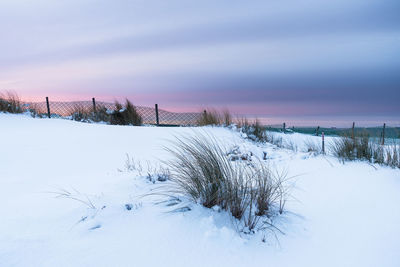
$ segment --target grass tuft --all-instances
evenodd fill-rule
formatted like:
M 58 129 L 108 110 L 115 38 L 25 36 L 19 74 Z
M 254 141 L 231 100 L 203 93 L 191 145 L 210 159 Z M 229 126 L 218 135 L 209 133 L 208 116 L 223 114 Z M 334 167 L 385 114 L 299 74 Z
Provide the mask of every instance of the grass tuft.
M 87 122 L 88 122 L 92 121 L 94 117 L 93 110 L 92 108 L 89 108 L 81 104 L 75 104 L 71 111 L 71 119 L 76 121 Z
M 368 134 L 361 134 L 352 138 L 345 136 L 334 139 L 331 145 L 331 150 L 335 156 L 344 161 L 347 160 L 354 160 L 359 159 L 370 160 L 374 154 L 373 150 L 374 148 L 371 143 Z
M 388 145 L 382 145 L 374 142 L 369 138 L 368 134 L 363 133 L 353 138 L 345 137 L 341 137 L 335 138 L 331 146 L 331 150 L 336 157 L 343 161 L 362 160 L 366 160 L 375 163 L 392 167 L 400 167 L 400 147 L 398 144 Z
M 208 109 L 203 111 L 197 121 L 197 125 L 202 126 L 210 125 L 221 126 L 230 126 L 232 123 L 232 116 L 228 109 L 225 109 L 221 112 L 218 111 L 213 109 Z
M 285 175 L 274 174 L 269 168 L 261 163 L 253 164 L 243 161 L 230 161 L 226 152 L 213 137 L 201 135 L 191 137 L 182 137 L 173 142 L 174 147 L 165 149 L 174 157 L 168 164 L 171 172 L 171 180 L 175 186 L 170 191 L 188 196 L 192 200 L 208 208 L 218 207 L 229 212 L 232 216 L 240 221 L 250 232 L 255 230 L 259 227 L 263 217 L 270 218 L 282 212 L 287 195 L 284 185 Z
M 138 112 L 135 106 L 134 106 L 127 98 L 124 106 L 120 103 L 117 100 L 115 103 L 115 107 L 113 112 L 111 113 L 110 118 L 110 124 L 115 125 L 132 125 L 137 126 L 142 125 L 143 121 L 142 117 L 141 116 Z
M 220 125 L 221 123 L 221 117 L 219 113 L 216 110 L 211 109 L 205 110 L 204 110 L 197 122 L 198 126 L 215 125 Z
M 16 93 L 9 91 L 5 92 L 7 93 L 0 93 L 0 112 L 17 113 L 21 113 L 23 112 L 22 103 L 19 97 Z

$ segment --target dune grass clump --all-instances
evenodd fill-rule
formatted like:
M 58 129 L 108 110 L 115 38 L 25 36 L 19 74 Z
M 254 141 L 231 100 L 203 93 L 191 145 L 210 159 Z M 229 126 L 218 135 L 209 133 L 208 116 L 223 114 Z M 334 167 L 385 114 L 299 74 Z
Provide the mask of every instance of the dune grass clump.
M 374 163 L 381 164 L 385 164 L 385 147 L 379 144 L 372 144 L 372 149 L 371 147 L 372 153 L 372 159 L 369 161 L 372 161 Z
M 75 104 L 71 111 L 70 110 L 72 120 L 83 122 L 110 122 L 111 118 L 111 113 L 104 105 L 100 104 L 97 105 L 95 110 L 90 105 L 90 107 L 80 104 Z
M 213 125 L 220 125 L 222 120 L 220 115 L 216 110 L 208 109 L 209 110 L 204 110 L 200 117 L 197 121 L 197 124 L 200 126 Z
M 362 134 L 353 138 L 345 137 L 341 137 L 334 139 L 333 144 L 331 144 L 331 149 L 334 155 L 343 161 L 360 160 L 366 160 L 370 162 L 378 164 L 385 165 L 395 168 L 396 167 L 400 167 L 400 147 L 398 144 L 388 145 L 383 145 L 375 143 L 371 140 L 367 134 Z
M 224 150 L 215 139 L 209 136 L 197 135 L 196 136 L 179 138 L 173 143 L 174 147 L 166 149 L 174 158 L 168 163 L 171 173 L 171 180 L 174 185 L 170 192 L 182 194 L 205 207 L 210 208 L 217 206 L 223 210 L 227 211 L 243 225 L 248 231 L 254 231 L 263 227 L 267 217 L 271 218 L 283 212 L 284 205 L 286 198 L 286 189 L 284 185 L 285 175 L 274 174 L 264 163 L 252 164 L 242 161 L 231 161 Z
M 304 144 L 305 146 L 306 151 L 304 151 L 312 154 L 317 155 L 322 153 L 322 145 L 321 143 L 314 140 L 310 138 L 306 140 Z
M 331 145 L 331 150 L 335 156 L 342 160 L 357 160 L 355 159 L 364 160 L 371 160 L 375 150 L 379 149 L 373 146 L 369 137 L 368 134 L 361 134 L 352 138 L 345 136 L 334 139 Z
M 267 140 L 266 127 L 262 126 L 258 119 L 256 119 L 253 123 L 249 123 L 247 119 L 243 119 L 238 123 L 238 127 L 241 131 L 241 132 L 245 133 L 250 140 L 258 142 L 266 142 Z
M 396 144 L 394 144 L 387 147 L 386 150 L 385 164 L 393 168 L 400 168 L 400 145 Z
M 225 109 L 220 112 L 216 110 L 212 109 L 208 109 L 203 111 L 197 121 L 197 125 L 202 126 L 212 125 L 219 126 L 230 126 L 232 123 L 232 116 L 229 110 Z
M 266 128 L 262 126 L 258 119 L 256 119 L 254 124 L 251 125 L 250 130 L 251 134 L 255 137 L 255 141 L 265 142 L 267 141 Z
M 232 125 L 233 122 L 231 113 L 230 112 L 228 109 L 226 109 L 222 111 L 223 125 L 227 127 L 228 126 Z
M 110 122 L 111 114 L 111 112 L 107 109 L 105 105 L 101 104 L 98 104 L 96 107 L 96 111 L 94 112 L 93 121 L 98 122 Z
M 15 113 L 22 113 L 23 111 L 22 103 L 18 95 L 15 93 L 9 91 L 4 94 L 0 92 L 0 112 Z
M 124 106 L 116 100 L 115 105 L 114 111 L 110 114 L 110 124 L 115 125 L 131 125 L 138 126 L 142 125 L 143 121 L 142 117 L 138 112 L 135 106 L 134 106 L 127 98 Z
M 89 122 L 93 120 L 94 116 L 93 112 L 93 108 L 89 108 L 81 104 L 75 104 L 72 109 L 70 113 L 71 113 L 71 119 L 77 121 L 85 122 Z
M 237 125 L 241 132 L 246 134 L 247 138 L 253 141 L 265 143 L 266 142 L 270 143 L 280 148 L 286 148 L 292 150 L 296 152 L 298 150 L 297 143 L 289 141 L 284 142 L 282 137 L 276 135 L 272 132 L 267 130 L 267 127 L 261 125 L 260 121 L 256 119 L 252 124 L 247 119 L 239 119 Z
M 237 128 L 243 132 L 247 133 L 249 126 L 250 128 L 250 123 L 248 119 L 245 117 L 238 117 L 237 119 L 236 117 L 236 122 Z
M 38 103 L 29 103 L 27 109 L 27 110 L 32 117 L 35 118 L 43 118 L 47 117 L 47 114 L 44 113 L 42 109 Z

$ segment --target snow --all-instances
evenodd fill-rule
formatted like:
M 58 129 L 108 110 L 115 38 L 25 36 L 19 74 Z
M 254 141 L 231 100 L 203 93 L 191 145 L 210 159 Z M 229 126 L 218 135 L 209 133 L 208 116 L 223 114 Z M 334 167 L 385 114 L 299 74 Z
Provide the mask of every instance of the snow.
M 364 162 L 350 162 L 343 164 L 333 157 L 320 155 L 314 156 L 304 152 L 303 141 L 310 138 L 319 142 L 320 138 L 297 134 L 289 135 L 277 134 L 300 147 L 297 152 L 267 144 L 260 145 L 246 140 L 233 130 L 215 127 L 191 128 L 170 128 L 115 126 L 81 123 L 59 119 L 34 119 L 20 115 L 0 114 L 0 204 L 0 266 L 228 266 L 400 266 L 400 226 L 400 171 L 389 167 L 373 166 Z M 261 235 L 238 235 L 233 220 L 226 213 L 190 204 L 191 210 L 186 212 L 170 212 L 173 208 L 164 203 L 155 204 L 155 196 L 143 196 L 165 184 L 156 180 L 154 184 L 146 179 L 146 168 L 170 157 L 163 149 L 176 136 L 193 134 L 197 131 L 206 132 L 223 141 L 228 148 L 238 147 L 241 152 L 250 152 L 261 159 L 267 151 L 269 165 L 288 172 L 295 182 L 291 200 L 286 207 L 288 212 L 277 224 L 286 234 L 276 233 L 277 239 L 270 235 L 266 243 L 261 242 Z M 144 170 L 142 174 L 125 168 L 126 154 L 141 162 Z M 68 190 L 72 196 L 93 204 L 97 208 L 91 209 L 84 203 L 67 198 L 56 197 L 61 190 Z

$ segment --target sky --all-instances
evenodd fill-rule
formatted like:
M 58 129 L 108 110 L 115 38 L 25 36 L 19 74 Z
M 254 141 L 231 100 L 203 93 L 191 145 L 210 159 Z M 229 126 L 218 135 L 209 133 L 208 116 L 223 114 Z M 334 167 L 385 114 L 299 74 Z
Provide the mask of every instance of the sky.
M 0 90 L 14 90 L 23 98 L 42 98 L 46 96 L 59 100 L 97 99 L 110 100 L 127 97 L 140 106 L 157 104 L 170 110 L 190 111 L 205 107 L 228 108 L 234 113 L 268 117 L 307 118 L 311 121 L 320 118 L 339 118 L 346 121 L 356 117 L 368 122 L 385 120 L 390 123 L 400 124 L 400 0 L 390 0 L 280 1 L 276 0 L 248 1 L 204 0 L 200 1 L 180 0 L 68 0 L 31 0 L 0 0 Z

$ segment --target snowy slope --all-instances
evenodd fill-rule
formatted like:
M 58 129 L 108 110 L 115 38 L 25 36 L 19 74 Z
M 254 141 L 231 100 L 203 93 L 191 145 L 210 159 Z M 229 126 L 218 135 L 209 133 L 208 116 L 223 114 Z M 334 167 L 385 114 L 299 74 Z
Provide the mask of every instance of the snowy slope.
M 400 171 L 385 167 L 374 166 L 361 162 L 341 164 L 338 160 L 328 156 L 311 156 L 306 153 L 279 149 L 269 144 L 259 145 L 246 141 L 237 133 L 227 129 L 206 127 L 201 129 L 111 126 L 79 123 L 65 120 L 34 119 L 24 116 L 0 114 L 0 243 L 0 266 L 250 266 L 400 266 Z M 292 190 L 293 199 L 287 204 L 288 213 L 279 223 L 279 227 L 285 231 L 285 235 L 277 233 L 278 241 L 270 235 L 267 243 L 261 242 L 260 236 L 241 236 L 236 232 L 232 221 L 228 215 L 193 205 L 188 213 L 173 212 L 164 204 L 154 204 L 154 197 L 141 197 L 163 183 L 152 183 L 136 171 L 125 170 L 126 153 L 143 163 L 143 170 L 148 165 L 155 165 L 169 156 L 162 148 L 177 135 L 190 135 L 197 131 L 204 131 L 224 141 L 227 147 L 237 145 L 262 158 L 262 152 L 266 151 L 271 165 L 287 170 L 290 176 L 294 176 L 295 186 Z M 97 209 L 92 209 L 83 203 L 67 198 L 56 198 L 52 192 L 66 189 L 76 197 L 86 202 L 88 198 Z M 301 140 L 310 137 L 294 134 L 291 138 L 301 146 Z M 131 210 L 126 209 L 125 204 L 130 204 Z

